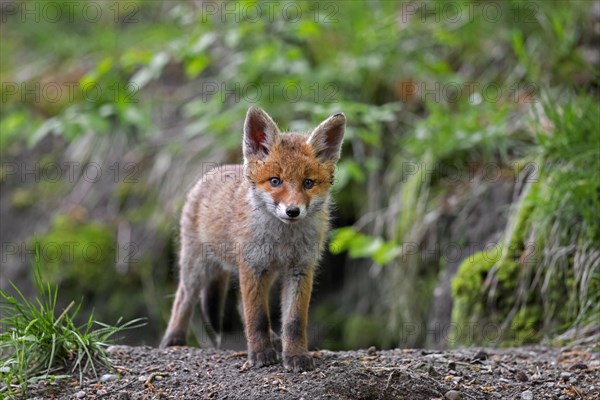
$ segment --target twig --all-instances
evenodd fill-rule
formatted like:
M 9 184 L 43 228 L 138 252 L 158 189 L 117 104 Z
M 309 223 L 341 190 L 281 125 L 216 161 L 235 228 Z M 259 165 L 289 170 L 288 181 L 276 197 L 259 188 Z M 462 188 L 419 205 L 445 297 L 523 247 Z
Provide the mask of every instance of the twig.
M 168 373 L 158 371 L 160 372 L 155 372 L 150 375 L 145 382 L 144 385 L 147 386 L 151 385 L 153 380 L 157 377 L 159 376 L 163 377 L 168 376 Z
M 392 371 L 389 376 L 386 384 L 385 390 L 387 391 L 387 389 L 388 389 L 393 375 L 395 371 Z
M 74 300 L 73 302 L 72 300 L 71 303 L 67 306 L 54 323 L 53 326 L 56 327 L 57 325 L 61 320 L 75 304 Z

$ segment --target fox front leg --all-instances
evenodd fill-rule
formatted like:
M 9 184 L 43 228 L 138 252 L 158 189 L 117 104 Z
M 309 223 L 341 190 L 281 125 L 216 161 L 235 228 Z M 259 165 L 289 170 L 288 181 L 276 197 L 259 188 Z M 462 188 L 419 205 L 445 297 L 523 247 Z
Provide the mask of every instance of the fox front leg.
M 271 341 L 271 327 L 269 315 L 268 298 L 271 285 L 273 281 L 273 274 L 266 273 L 259 273 L 246 266 L 240 266 L 240 287 L 244 319 L 244 324 L 248 350 L 248 361 L 249 365 L 258 367 L 270 365 L 277 363 L 277 353 Z
M 289 271 L 282 281 L 282 342 L 284 367 L 295 372 L 313 370 L 315 365 L 312 356 L 308 353 L 307 342 L 307 330 L 308 312 L 313 281 L 314 268 L 310 267 L 300 271 L 293 269 Z

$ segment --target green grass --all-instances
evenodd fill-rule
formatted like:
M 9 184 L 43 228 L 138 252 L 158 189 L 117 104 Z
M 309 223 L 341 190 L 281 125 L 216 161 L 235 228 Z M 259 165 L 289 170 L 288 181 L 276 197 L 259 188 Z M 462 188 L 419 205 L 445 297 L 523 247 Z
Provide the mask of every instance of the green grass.
M 39 252 L 39 244 L 36 244 L 34 271 L 35 284 L 37 295 L 34 301 L 28 300 L 22 292 L 10 281 L 16 295 L 12 295 L 6 291 L 0 289 L 0 308 L 3 314 L 0 323 L 0 397 L 7 394 L 27 393 L 29 385 L 44 380 L 50 381 L 68 374 L 78 373 L 81 382 L 85 373 L 92 372 L 95 376 L 100 365 L 111 367 L 107 356 L 106 349 L 116 334 L 125 330 L 139 327 L 144 324 L 138 319 L 122 323 L 120 318 L 114 326 L 94 321 L 93 314 L 82 325 L 77 325 L 75 321 L 82 303 L 73 301 L 57 316 L 58 289 L 45 282 L 42 276 Z

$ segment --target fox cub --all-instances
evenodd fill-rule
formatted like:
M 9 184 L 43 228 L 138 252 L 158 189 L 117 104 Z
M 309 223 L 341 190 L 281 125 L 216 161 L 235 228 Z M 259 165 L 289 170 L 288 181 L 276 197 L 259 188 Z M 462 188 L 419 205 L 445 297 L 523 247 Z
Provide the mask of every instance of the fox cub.
M 200 299 L 202 320 L 210 337 L 218 346 L 226 293 L 230 279 L 239 279 L 242 304 L 241 311 L 247 342 L 249 365 L 259 367 L 276 363 L 279 359 L 274 343 L 280 339 L 271 330 L 268 305 L 269 291 L 276 278 L 281 278 L 282 356 L 285 368 L 297 371 L 314 369 L 314 362 L 307 349 L 307 320 L 314 273 L 324 246 L 329 223 L 330 188 L 333 182 L 334 170 L 340 155 L 346 120 L 343 114 L 335 114 L 324 121 L 307 136 L 296 133 L 281 133 L 269 115 L 259 108 L 252 107 L 248 110 L 244 126 L 243 143 L 244 164 L 215 168 L 202 177 L 189 193 L 181 215 L 180 279 L 168 327 L 160 347 L 185 345 L 188 326 L 194 305 Z

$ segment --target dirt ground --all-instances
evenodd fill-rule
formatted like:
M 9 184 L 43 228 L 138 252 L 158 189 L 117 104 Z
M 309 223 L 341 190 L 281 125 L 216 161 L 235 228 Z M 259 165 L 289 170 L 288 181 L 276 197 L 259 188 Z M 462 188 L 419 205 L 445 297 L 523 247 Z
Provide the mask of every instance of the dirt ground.
M 176 347 L 165 350 L 148 347 L 115 346 L 109 349 L 114 366 L 113 371 L 99 371 L 98 377 L 87 377 L 80 386 L 78 377 L 58 380 L 51 384 L 30 388 L 30 397 L 42 399 L 302 399 L 449 399 L 600 399 L 600 354 L 598 347 L 586 346 L 561 348 L 540 346 L 509 349 L 467 349 L 447 351 L 429 351 L 414 349 L 401 349 L 380 351 L 376 349 L 340 352 L 322 350 L 313 353 L 317 360 L 317 367 L 314 371 L 301 373 L 286 372 L 281 364 L 260 368 L 245 368 L 246 353 L 184 347 Z

